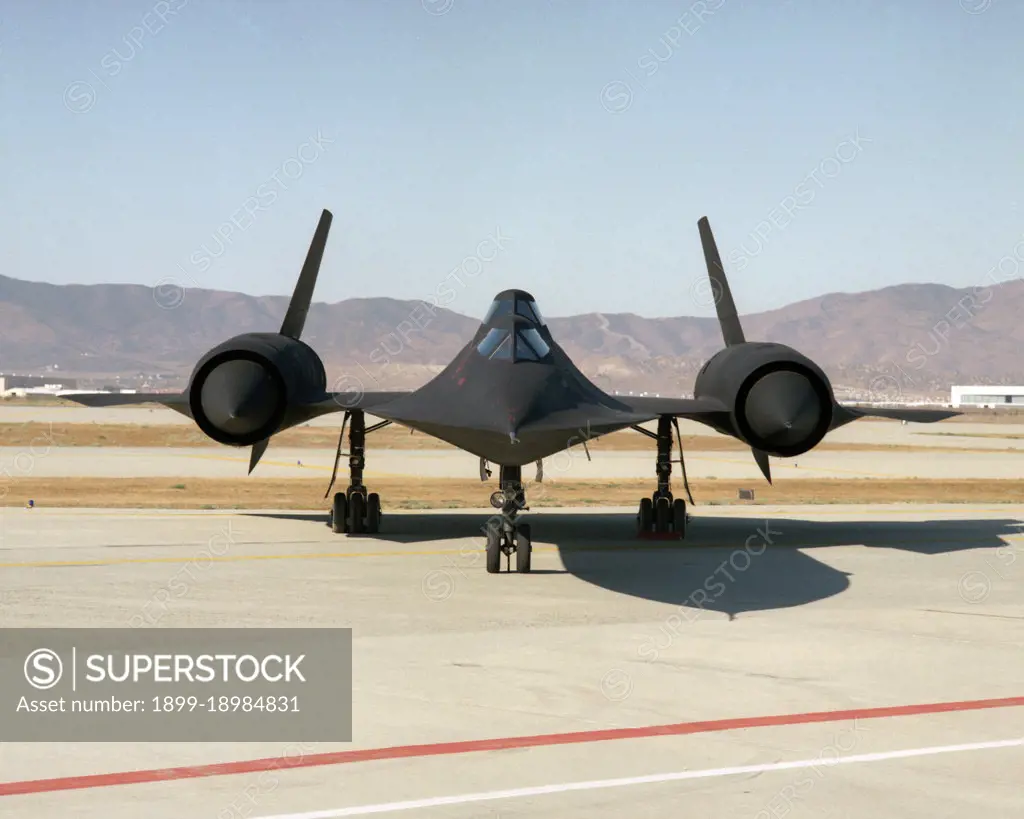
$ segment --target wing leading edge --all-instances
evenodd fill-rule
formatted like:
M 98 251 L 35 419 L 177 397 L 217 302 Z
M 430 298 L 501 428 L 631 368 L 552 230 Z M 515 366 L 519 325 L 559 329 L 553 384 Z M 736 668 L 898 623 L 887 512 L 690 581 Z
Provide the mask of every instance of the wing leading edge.
M 65 399 L 85 406 L 97 408 L 123 406 L 137 406 L 149 404 L 159 404 L 176 411 L 188 417 L 192 417 L 187 391 L 180 393 L 88 393 L 60 396 Z M 341 393 L 327 393 L 321 400 L 297 405 L 301 409 L 307 410 L 313 417 L 333 412 L 367 410 L 381 406 L 393 400 L 410 395 L 410 391 Z
M 838 428 L 861 418 L 872 417 L 900 420 L 912 423 L 933 423 L 963 414 L 951 409 L 891 408 L 852 407 L 837 404 L 834 409 L 833 418 L 831 429 Z
M 188 417 L 192 417 L 187 393 L 83 393 L 79 394 L 58 396 L 64 399 L 89 407 L 97 408 L 125 406 L 136 406 L 148 404 L 160 404 Z
M 646 397 L 631 397 L 624 401 L 634 412 L 648 414 L 654 417 L 664 415 L 678 417 L 707 423 L 728 416 L 729 411 L 725 404 L 713 398 L 685 399 Z M 832 430 L 861 418 L 872 417 L 906 421 L 910 423 L 933 423 L 963 414 L 952 409 L 888 408 L 854 407 L 835 404 Z
M 703 397 L 696 399 L 649 397 L 651 396 L 633 397 L 614 396 L 616 399 L 625 404 L 635 413 L 649 415 L 651 419 L 662 416 L 670 416 L 692 420 L 711 425 L 728 418 L 729 408 L 722 402 L 712 397 Z

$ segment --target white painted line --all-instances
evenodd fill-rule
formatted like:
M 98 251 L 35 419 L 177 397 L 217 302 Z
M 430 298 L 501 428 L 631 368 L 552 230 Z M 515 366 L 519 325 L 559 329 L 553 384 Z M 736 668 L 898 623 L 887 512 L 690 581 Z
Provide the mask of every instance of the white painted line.
M 361 816 L 453 805 L 619 787 L 807 768 L 815 768 L 867 762 L 874 762 L 960 752 L 1018 747 L 1024 746 L 1024 738 L 1008 740 L 933 747 L 874 753 L 824 759 L 809 759 L 785 762 L 668 773 L 622 778 L 567 783 L 403 801 L 299 813 L 259 817 L 259 819 L 336 819 L 340 817 Z

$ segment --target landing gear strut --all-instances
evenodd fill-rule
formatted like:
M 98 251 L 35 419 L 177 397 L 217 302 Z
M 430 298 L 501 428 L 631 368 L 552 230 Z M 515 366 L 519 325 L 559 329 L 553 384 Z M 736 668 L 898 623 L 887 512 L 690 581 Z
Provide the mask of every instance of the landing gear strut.
M 658 429 L 656 434 L 637 426 L 632 429 L 655 439 L 657 444 L 657 458 L 656 463 L 657 487 L 652 496 L 641 499 L 637 516 L 638 532 L 641 536 L 652 534 L 664 535 L 672 534 L 681 539 L 685 536 L 686 525 L 689 519 L 685 501 L 681 498 L 675 498 L 671 490 L 672 452 L 672 430 L 674 418 L 667 416 L 660 416 L 658 422 Z M 682 447 L 677 424 L 675 433 L 680 439 L 680 464 L 682 465 Z M 685 482 L 685 466 L 682 467 Z M 689 495 L 688 484 L 686 488 Z
M 335 533 L 357 534 L 361 533 L 374 534 L 378 532 L 382 515 L 380 498 L 377 493 L 369 493 L 363 482 L 363 471 L 365 467 L 365 435 L 388 425 L 391 421 L 383 421 L 366 429 L 363 410 L 356 410 L 345 414 L 333 472 L 326 498 L 334 482 L 341 456 L 346 424 L 351 420 L 349 431 L 349 462 L 350 482 L 346 490 L 333 495 L 330 524 Z
M 492 494 L 491 503 L 501 513 L 488 520 L 485 530 L 487 536 L 486 557 L 486 568 L 488 573 L 499 573 L 501 566 L 501 555 L 506 555 L 507 569 L 511 572 L 511 554 L 516 554 L 516 571 L 521 574 L 530 572 L 532 549 L 530 524 L 517 523 L 516 516 L 520 510 L 527 510 L 525 495 L 520 466 L 500 466 L 499 481 L 499 491 Z

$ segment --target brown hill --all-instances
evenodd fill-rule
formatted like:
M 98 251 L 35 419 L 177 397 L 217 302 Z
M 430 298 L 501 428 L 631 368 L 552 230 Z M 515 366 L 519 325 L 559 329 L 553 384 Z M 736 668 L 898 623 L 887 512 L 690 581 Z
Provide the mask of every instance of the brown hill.
M 817 360 L 840 390 L 845 387 L 859 393 L 947 394 L 950 383 L 1024 382 L 1024 329 L 1017 318 L 1024 313 L 1024 282 L 1013 281 L 980 293 L 933 284 L 905 284 L 857 294 L 834 294 L 743 317 L 747 338 L 788 343 Z M 0 276 L 0 371 L 37 373 L 55 365 L 63 372 L 107 381 L 117 373 L 126 381 L 168 387 L 181 386 L 197 356 L 232 334 L 276 329 L 286 309 L 287 297 L 256 297 L 220 291 L 159 292 L 140 285 L 49 285 Z M 346 374 L 386 387 L 415 386 L 440 369 L 475 332 L 480 319 L 433 307 L 433 317 L 416 302 L 372 297 L 312 306 L 304 336 L 320 353 L 332 378 Z M 686 393 L 703 361 L 722 345 L 716 320 L 692 317 L 650 319 L 630 314 L 588 314 L 549 320 L 552 334 L 586 373 L 607 389 Z

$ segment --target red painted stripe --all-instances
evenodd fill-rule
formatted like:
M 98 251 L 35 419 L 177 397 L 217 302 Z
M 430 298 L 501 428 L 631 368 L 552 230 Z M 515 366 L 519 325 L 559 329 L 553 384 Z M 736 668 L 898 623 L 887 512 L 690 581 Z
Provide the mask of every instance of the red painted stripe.
M 520 748 L 692 734 L 753 728 L 931 714 L 1024 706 L 1024 696 L 1007 698 L 803 713 L 797 714 L 735 718 L 651 726 L 402 746 L 322 753 L 290 758 L 269 758 L 192 766 L 0 783 L 0 796 L 19 795 L 190 779 L 371 761 L 504 750 Z

